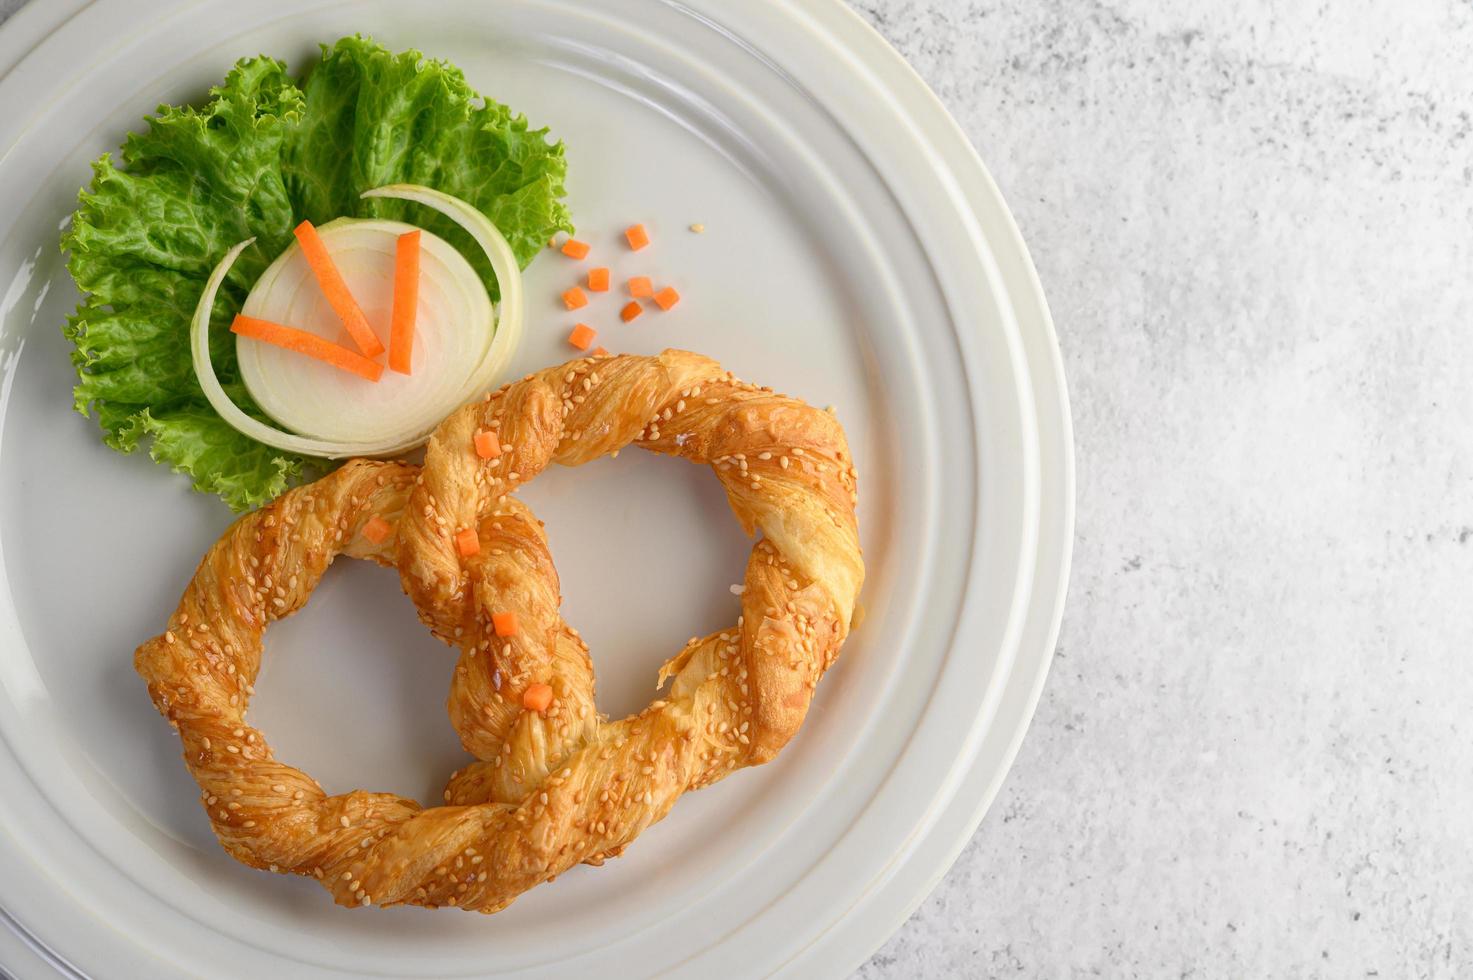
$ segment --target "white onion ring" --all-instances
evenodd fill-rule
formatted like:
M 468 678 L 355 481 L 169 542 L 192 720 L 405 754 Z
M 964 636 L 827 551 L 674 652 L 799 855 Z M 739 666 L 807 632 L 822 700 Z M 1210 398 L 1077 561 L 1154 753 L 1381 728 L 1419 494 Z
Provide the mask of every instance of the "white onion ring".
M 521 339 L 523 315 L 521 276 L 513 251 L 499 231 L 478 209 L 453 197 L 418 185 L 392 185 L 365 192 L 363 196 L 397 198 L 420 203 L 439 211 L 462 226 L 485 251 L 502 292 L 496 323 L 481 323 L 475 310 L 491 307 L 478 278 L 473 283 L 481 302 L 467 296 L 469 265 L 439 238 L 425 232 L 422 270 L 438 268 L 441 274 L 421 296 L 433 296 L 437 288 L 454 295 L 473 322 L 421 322 L 417 331 L 415 361 L 419 384 L 387 371 L 382 379 L 414 393 L 415 397 L 388 401 L 397 416 L 391 422 L 364 416 L 363 403 L 342 405 L 336 413 L 328 397 L 371 383 L 350 377 L 339 378 L 337 369 L 289 354 L 305 362 L 286 371 L 270 371 L 275 355 L 261 349 L 269 346 L 240 337 L 237 344 L 248 389 L 272 418 L 299 431 L 289 431 L 255 420 L 232 403 L 219 383 L 209 359 L 209 319 L 220 284 L 242 250 L 255 240 L 250 239 L 231 248 L 212 272 L 191 323 L 191 349 L 196 375 L 210 405 L 232 426 L 255 441 L 298 454 L 326 458 L 395 455 L 422 444 L 445 416 L 493 385 Z M 466 330 L 470 335 L 452 339 L 481 353 L 466 359 L 470 367 L 461 375 L 454 365 L 437 365 L 451 376 L 434 377 L 421 372 L 430 367 L 424 354 L 431 349 L 428 331 Z M 373 237 L 386 238 L 413 227 L 394 222 L 349 219 L 324 225 L 319 231 L 357 243 L 371 253 Z M 293 274 L 293 246 L 260 277 L 245 305 L 249 313 L 266 317 L 282 284 L 281 277 Z

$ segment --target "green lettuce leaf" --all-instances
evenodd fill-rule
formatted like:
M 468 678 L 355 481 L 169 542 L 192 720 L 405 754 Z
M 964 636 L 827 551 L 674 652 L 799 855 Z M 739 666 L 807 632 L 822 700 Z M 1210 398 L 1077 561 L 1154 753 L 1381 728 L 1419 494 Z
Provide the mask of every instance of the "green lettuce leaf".
M 209 273 L 230 246 L 254 235 L 221 289 L 213 314 L 212 359 L 222 384 L 242 410 L 263 418 L 240 382 L 233 338 L 224 327 L 266 265 L 292 241 L 292 227 L 305 218 L 319 224 L 343 215 L 391 217 L 419 224 L 447 239 L 473 262 L 494 298 L 499 295 L 491 269 L 470 238 L 449 220 L 407 202 L 359 200 L 360 191 L 391 182 L 421 183 L 465 199 L 485 212 L 506 235 L 524 268 L 555 232 L 574 230 L 561 199 L 566 168 L 562 146 L 506 108 L 475 93 L 457 68 L 412 51 L 395 54 L 362 37 L 349 37 L 323 49 L 321 60 L 296 81 L 283 63 L 264 57 L 241 60 L 200 108 L 163 106 L 122 146 L 121 165 L 107 154 L 93 164 L 94 178 L 62 240 L 69 268 L 85 299 L 64 327 L 78 374 L 73 406 L 97 417 L 109 447 L 131 453 L 146 443 L 153 458 L 189 476 L 197 490 L 218 495 L 237 511 L 263 503 L 326 465 L 264 446 L 233 430 L 210 407 L 192 374 L 188 324 Z

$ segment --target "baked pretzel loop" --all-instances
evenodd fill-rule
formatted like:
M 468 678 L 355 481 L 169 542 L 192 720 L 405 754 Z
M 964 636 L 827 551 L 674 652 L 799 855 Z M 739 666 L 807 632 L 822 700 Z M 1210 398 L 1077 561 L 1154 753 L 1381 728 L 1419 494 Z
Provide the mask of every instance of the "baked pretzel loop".
M 772 758 L 799 729 L 821 674 L 836 660 L 864 577 L 855 516 L 855 474 L 842 429 L 832 414 L 737 379 L 709 358 L 672 349 L 659 355 L 583 358 L 527 376 L 450 415 L 431 438 L 423 465 L 357 460 L 237 521 L 206 554 L 163 634 L 139 646 L 134 661 L 158 710 L 176 727 L 209 818 L 226 851 L 250 866 L 315 877 L 345 906 L 409 904 L 493 912 L 578 863 L 602 863 L 665 815 L 680 795 Z M 689 643 L 659 673 L 669 692 L 637 714 L 612 723 L 598 716 L 588 647 L 560 614 L 560 586 L 541 524 L 512 494 L 552 462 L 573 467 L 631 444 L 712 466 L 746 532 L 763 530 L 750 555 L 736 624 Z M 244 721 L 267 624 L 300 608 L 338 553 L 395 566 L 424 623 L 459 652 L 448 701 L 451 720 L 474 762 L 451 776 L 442 806 L 427 808 L 397 795 L 359 791 L 329 796 L 308 774 L 275 760 L 263 734 Z

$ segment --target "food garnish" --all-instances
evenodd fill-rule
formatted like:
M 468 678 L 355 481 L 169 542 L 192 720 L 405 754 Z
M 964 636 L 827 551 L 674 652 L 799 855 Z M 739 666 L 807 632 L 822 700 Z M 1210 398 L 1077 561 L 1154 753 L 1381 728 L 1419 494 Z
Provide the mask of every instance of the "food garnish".
M 427 232 L 420 238 L 423 251 L 422 278 L 440 284 L 433 292 L 455 306 L 418 324 L 427 358 L 437 350 L 451 351 L 446 368 L 383 378 L 378 385 L 336 383 L 319 372 L 300 371 L 296 358 L 275 357 L 272 346 L 242 342 L 238 353 L 240 374 L 254 403 L 291 432 L 250 416 L 233 401 L 216 374 L 209 337 L 210 316 L 220 286 L 252 239 L 233 246 L 211 274 L 192 320 L 191 337 L 194 368 L 207 402 L 225 422 L 259 443 L 295 453 L 329 459 L 395 454 L 422 444 L 439 420 L 457 405 L 490 388 L 520 340 L 523 327 L 522 279 L 509 243 L 483 213 L 466 202 L 429 188 L 397 185 L 365 191 L 363 197 L 411 201 L 426 206 L 457 224 L 481 248 L 501 287 L 500 315 L 493 315 L 490 300 L 465 259 L 438 236 Z M 296 246 L 291 247 L 259 278 L 245 302 L 245 313 L 276 319 L 292 318 L 272 311 L 290 310 L 310 287 Z M 346 245 L 341 254 L 394 260 L 400 235 L 414 229 L 399 222 L 370 219 L 341 219 L 317 229 L 330 249 L 339 239 Z
M 391 370 L 407 375 L 412 373 L 412 353 L 419 301 L 421 269 L 422 230 L 417 229 L 397 236 L 396 245 L 388 364 Z
M 323 339 L 318 335 L 292 327 L 238 314 L 232 322 L 231 332 L 311 357 L 374 382 L 378 381 L 383 371 L 383 365 L 347 348 Z
M 680 296 L 674 287 L 666 286 L 653 295 L 653 301 L 663 310 L 668 311 L 679 302 Z
M 650 244 L 650 238 L 643 224 L 636 224 L 625 229 L 625 236 L 630 248 L 635 251 L 639 251 Z
M 229 423 L 213 408 L 194 372 L 190 324 L 204 286 L 234 244 L 255 238 L 217 285 L 212 362 L 218 383 L 244 416 L 264 424 L 273 418 L 253 398 L 241 376 L 235 348 L 263 345 L 238 341 L 225 330 L 234 314 L 244 312 L 245 298 L 270 263 L 294 242 L 293 230 L 304 220 L 312 222 L 351 283 L 353 261 L 335 250 L 328 226 L 339 217 L 384 220 L 440 238 L 472 268 L 482 294 L 498 301 L 502 285 L 473 239 L 454 220 L 405 200 L 359 197 L 366 189 L 406 181 L 459 197 L 502 231 L 518 266 L 528 264 L 550 238 L 574 231 L 562 199 L 566 167 L 562 146 L 506 107 L 475 92 L 456 67 L 412 51 L 394 53 L 362 37 L 349 37 L 323 49 L 320 60 L 294 77 L 283 62 L 264 57 L 241 60 L 199 107 L 160 107 L 143 131 L 128 135 L 119 154 L 102 156 L 62 242 L 73 277 L 85 297 L 65 328 L 78 374 L 73 405 L 98 420 L 107 445 L 123 453 L 146 447 L 156 460 L 190 476 L 197 491 L 219 495 L 236 510 L 263 503 L 296 481 L 324 468 L 308 451 L 264 443 Z M 376 313 L 367 295 L 357 296 L 381 342 L 389 339 L 387 308 Z M 386 390 L 399 375 L 372 385 L 348 375 L 335 384 Z M 415 377 L 428 364 L 418 343 L 414 349 Z M 264 316 L 295 328 L 308 326 L 289 317 Z M 387 134 L 413 134 L 408 144 Z
M 543 713 L 552 704 L 554 692 L 550 685 L 539 683 L 533 683 L 527 687 L 523 695 L 522 704 L 528 710 Z
M 360 534 L 372 544 L 381 544 L 393 530 L 392 526 L 380 515 L 375 515 L 364 524 Z
M 347 286 L 340 271 L 312 223 L 304 220 L 293 231 L 304 257 L 324 295 L 354 342 L 365 357 L 373 358 L 384 352 L 384 346 L 368 324 L 367 319 L 357 301 Z
M 595 330 L 583 323 L 577 323 L 569 335 L 568 340 L 570 345 L 579 350 L 587 350 L 597 335 Z
M 477 431 L 473 437 L 473 441 L 477 456 L 482 459 L 493 459 L 499 457 L 502 451 L 498 438 L 494 430 L 490 429 L 482 429 Z
M 492 613 L 492 623 L 494 632 L 497 637 L 503 638 L 515 635 L 519 630 L 517 614 L 511 610 Z

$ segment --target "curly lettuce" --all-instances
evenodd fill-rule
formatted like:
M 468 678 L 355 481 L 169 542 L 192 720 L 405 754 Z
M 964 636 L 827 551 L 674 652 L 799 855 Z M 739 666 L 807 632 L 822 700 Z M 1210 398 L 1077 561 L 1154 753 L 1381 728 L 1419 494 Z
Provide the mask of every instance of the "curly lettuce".
M 489 264 L 459 227 L 437 214 L 402 201 L 360 200 L 361 191 L 397 181 L 428 185 L 472 203 L 499 226 L 524 268 L 556 232 L 574 230 L 563 199 L 566 164 L 562 146 L 504 106 L 476 94 L 456 67 L 412 51 L 394 53 L 363 37 L 348 37 L 322 50 L 321 60 L 295 80 L 281 61 L 263 57 L 240 60 L 200 108 L 161 106 L 142 132 L 128 134 L 117 162 L 107 153 L 93 164 L 94 178 L 62 239 L 71 274 L 86 297 L 64 327 L 78 374 L 73 406 L 97 418 L 107 445 L 125 454 L 146 446 L 153 459 L 191 477 L 195 490 L 218 495 L 235 511 L 262 504 L 327 464 L 262 445 L 232 429 L 209 407 L 192 371 L 188 324 L 209 273 L 231 245 L 254 236 L 257 243 L 242 254 L 221 289 L 213 315 L 228 319 L 268 263 L 292 241 L 292 229 L 304 218 L 319 224 L 343 215 L 411 220 L 448 240 L 472 261 L 494 299 L 499 293 Z M 228 395 L 245 411 L 262 418 L 240 379 L 231 334 L 213 330 L 211 360 Z

